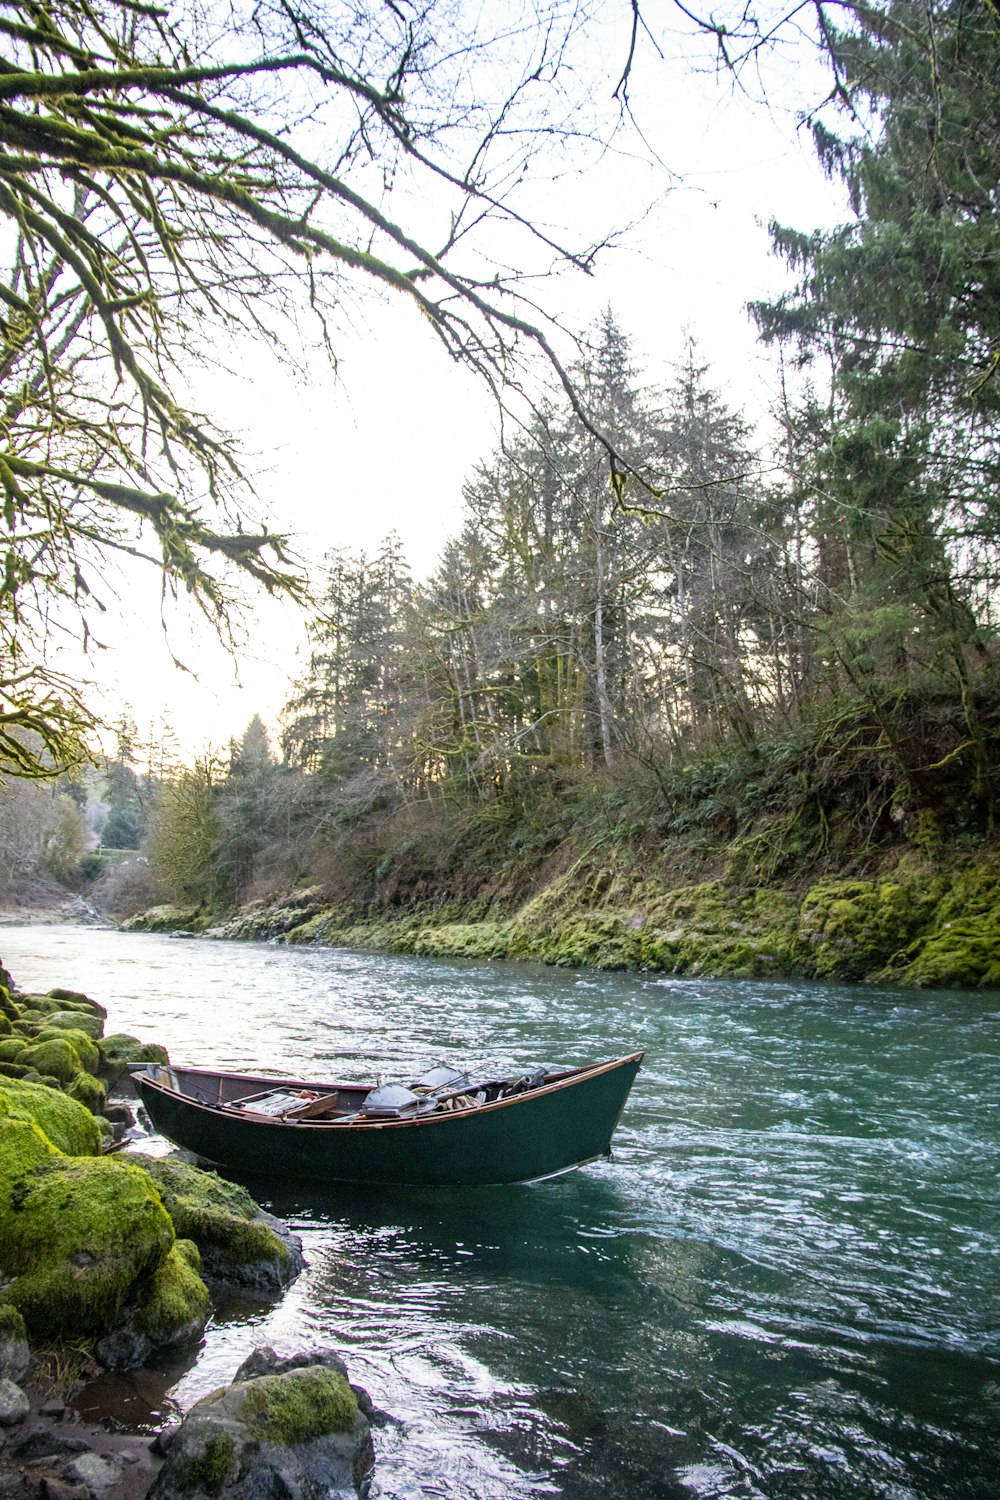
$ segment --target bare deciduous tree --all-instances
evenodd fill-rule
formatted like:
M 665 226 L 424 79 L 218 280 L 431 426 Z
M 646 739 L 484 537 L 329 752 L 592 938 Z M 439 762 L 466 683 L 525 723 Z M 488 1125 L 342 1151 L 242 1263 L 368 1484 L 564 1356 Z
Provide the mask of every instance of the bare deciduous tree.
M 521 281 L 562 263 L 589 269 L 596 246 L 571 249 L 531 215 L 538 201 L 520 197 L 543 146 L 551 172 L 588 139 L 606 144 L 617 114 L 589 126 L 573 50 L 586 28 L 588 5 L 560 0 L 482 9 L 442 0 L 419 9 L 364 0 L 270 0 L 169 10 L 128 0 L 16 0 L 0 15 L 0 204 L 6 272 L 0 279 L 0 481 L 4 567 L 0 588 L 0 769 L 42 776 L 77 756 L 91 716 L 81 692 L 45 658 L 53 617 L 88 634 L 109 552 L 150 557 L 167 592 L 187 595 L 225 630 L 234 575 L 295 596 L 303 587 L 281 536 L 247 520 L 248 494 L 234 443 L 188 402 L 186 373 L 222 333 L 247 333 L 281 350 L 303 311 L 330 356 L 365 289 L 396 293 L 420 310 L 449 352 L 498 388 L 517 378 L 523 355 L 539 352 L 560 370 L 547 325 Z M 47 754 L 30 757 L 18 727 L 38 733 Z

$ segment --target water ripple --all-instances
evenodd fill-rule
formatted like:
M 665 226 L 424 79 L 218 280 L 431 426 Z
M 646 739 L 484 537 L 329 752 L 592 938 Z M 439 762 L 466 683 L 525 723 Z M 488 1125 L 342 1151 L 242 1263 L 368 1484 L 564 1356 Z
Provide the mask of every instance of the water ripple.
M 685 1497 L 785 1500 L 996 1500 L 1000 1470 L 1000 1158 L 997 996 L 567 973 L 541 968 L 385 958 L 342 951 L 227 944 L 54 928 L 6 930 L 3 957 L 23 986 L 80 986 L 109 1006 L 109 1028 L 165 1042 L 178 1061 L 352 1079 L 405 1077 L 441 1058 L 474 1070 L 584 1061 L 644 1046 L 648 1055 L 608 1161 L 555 1183 L 496 1191 L 328 1191 L 255 1180 L 253 1191 L 297 1227 L 306 1244 L 309 1268 L 276 1308 L 225 1308 L 189 1369 L 165 1371 L 166 1399 L 184 1407 L 229 1377 L 252 1346 L 265 1340 L 284 1348 L 334 1343 L 392 1421 L 378 1433 L 378 1488 L 383 1500 L 534 1500 L 681 1500 Z

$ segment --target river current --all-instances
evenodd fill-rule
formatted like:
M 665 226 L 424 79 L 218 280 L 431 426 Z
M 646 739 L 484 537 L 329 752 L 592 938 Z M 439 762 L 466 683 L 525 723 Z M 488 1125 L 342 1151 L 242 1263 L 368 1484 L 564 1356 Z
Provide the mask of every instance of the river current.
M 271 1180 L 247 1180 L 255 1196 L 302 1235 L 309 1267 L 277 1305 L 223 1307 L 195 1356 L 132 1381 L 131 1397 L 99 1396 L 141 1428 L 227 1381 L 253 1345 L 336 1347 L 390 1421 L 376 1433 L 376 1495 L 385 1500 L 686 1500 L 868 1500 L 997 1500 L 1000 1487 L 1000 995 L 691 980 L 374 956 L 347 951 L 175 939 L 60 926 L 2 930 L 0 954 L 22 988 L 79 987 L 108 1007 L 108 1029 L 164 1042 L 177 1062 L 350 1079 L 407 1077 L 442 1059 L 476 1073 L 577 1064 L 643 1048 L 647 1054 L 607 1162 L 534 1186 L 481 1190 L 325 1190 Z

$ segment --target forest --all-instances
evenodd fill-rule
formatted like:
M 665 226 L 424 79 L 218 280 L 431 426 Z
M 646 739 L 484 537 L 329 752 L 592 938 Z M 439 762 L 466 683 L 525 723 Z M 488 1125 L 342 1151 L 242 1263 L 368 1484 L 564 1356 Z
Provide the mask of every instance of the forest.
M 43 779 L 9 779 L 0 825 L 8 883 L 21 890 L 45 875 L 69 883 L 114 917 L 293 940 L 356 941 L 400 949 L 693 972 L 897 978 L 909 983 L 1000 983 L 1000 909 L 995 898 L 1000 690 L 996 610 L 1000 385 L 1000 16 L 993 3 L 892 1 L 815 12 L 832 84 L 826 107 L 809 123 L 822 169 L 848 190 L 853 217 L 831 232 L 773 223 L 773 248 L 791 270 L 791 290 L 749 310 L 778 371 L 770 423 L 762 433 L 728 404 L 691 335 L 679 363 L 659 382 L 636 364 L 632 338 L 611 309 L 580 336 L 576 362 L 552 372 L 465 484 L 463 520 L 428 578 L 414 578 L 392 534 L 375 553 L 331 549 L 311 587 L 308 660 L 274 732 L 254 718 L 240 740 L 187 764 L 124 720 L 101 763 Z M 62 748 L 29 714 L 13 737 L 42 763 Z

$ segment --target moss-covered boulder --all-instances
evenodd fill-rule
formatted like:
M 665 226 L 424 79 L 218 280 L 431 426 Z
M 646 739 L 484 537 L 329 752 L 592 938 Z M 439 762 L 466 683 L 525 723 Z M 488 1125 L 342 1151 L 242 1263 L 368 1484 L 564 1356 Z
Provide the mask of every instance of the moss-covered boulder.
M 102 1075 L 111 1085 L 126 1072 L 129 1064 L 151 1062 L 169 1065 L 169 1057 L 165 1048 L 155 1043 L 143 1042 L 131 1035 L 116 1033 L 102 1039 L 101 1047 L 102 1059 Z
M 943 988 L 1000 987 L 1000 911 L 993 913 L 980 914 L 945 922 L 890 960 L 879 976 L 894 983 L 914 986 Z
M 95 1156 L 101 1150 L 101 1134 L 95 1118 L 84 1106 L 64 1093 L 21 1079 L 3 1079 L 0 1083 L 0 1131 L 7 1120 L 19 1121 L 36 1127 L 50 1146 L 69 1156 Z M 0 1180 L 5 1176 L 6 1152 L 0 1152 Z
M 124 931 L 143 931 L 157 933 L 177 931 L 199 931 L 208 924 L 208 916 L 198 907 L 164 904 L 149 909 L 126 920 L 122 925 Z
M 104 1032 L 104 1020 L 99 1016 L 82 1009 L 62 1010 L 49 1013 L 46 1020 L 46 1029 L 67 1031 L 77 1035 L 84 1034 L 94 1042 L 99 1041 Z
M 98 1016 L 102 1021 L 106 1020 L 107 1012 L 105 1007 L 85 994 L 73 990 L 57 987 L 48 991 L 47 998 L 56 1001 L 61 1005 L 79 1011 L 83 1011 Z
M 264 1360 L 248 1360 L 230 1387 L 212 1393 L 190 1409 L 170 1446 L 165 1463 L 150 1492 L 148 1500 L 206 1500 L 210 1497 L 238 1497 L 280 1494 L 313 1497 L 362 1493 L 373 1463 L 370 1426 L 347 1379 L 343 1363 L 334 1355 L 319 1352 L 280 1360 L 269 1350 L 261 1350 Z
M 447 923 L 440 926 L 422 928 L 414 938 L 413 951 L 420 955 L 492 960 L 507 957 L 510 951 L 512 924 L 508 921 L 481 921 L 465 923 Z
M 932 910 L 934 897 L 929 881 L 897 880 L 826 881 L 811 888 L 802 899 L 798 934 L 806 967 L 817 979 L 857 979 L 869 976 L 910 940 Z
M 190 1240 L 178 1238 L 152 1275 L 136 1314 L 136 1326 L 160 1346 L 190 1341 L 203 1330 L 210 1312 L 209 1293 L 200 1275 L 201 1262 L 197 1246 Z
M 84 1069 L 79 1053 L 65 1037 L 51 1037 L 45 1040 L 36 1041 L 27 1047 L 18 1058 L 18 1063 L 37 1070 L 39 1074 L 55 1077 L 62 1084 L 72 1083 Z
M 65 1008 L 65 1002 L 49 994 L 41 994 L 33 992 L 18 992 L 15 996 L 15 1000 L 19 1008 L 22 1017 L 26 1015 L 46 1016 L 56 1013 Z
M 906 947 L 893 954 L 877 977 L 896 983 L 926 987 L 1000 987 L 1000 861 L 981 857 L 937 874 L 929 879 L 925 871 L 921 887 L 933 897 L 922 928 Z
M 142 1170 L 113 1158 L 69 1158 L 53 1151 L 0 1185 L 0 1267 L 6 1279 L 2 1298 L 19 1308 L 30 1331 L 44 1337 L 58 1337 L 71 1328 L 76 1335 L 94 1335 L 111 1327 L 144 1278 L 151 1278 L 168 1254 L 174 1240 L 173 1228 L 152 1182 Z
M 107 1104 L 107 1088 L 103 1081 L 85 1072 L 78 1075 L 66 1089 L 69 1096 L 85 1106 L 94 1116 L 101 1116 Z
M 244 1188 L 172 1156 L 155 1158 L 132 1152 L 129 1159 L 140 1163 L 156 1184 L 178 1236 L 193 1241 L 200 1251 L 202 1272 L 210 1285 L 268 1295 L 287 1287 L 304 1266 L 300 1243 L 276 1220 L 264 1212 Z
M 50 1021 L 34 1038 L 36 1047 L 47 1041 L 66 1041 L 72 1047 L 82 1067 L 85 1071 L 96 1075 L 100 1071 L 102 1061 L 100 1049 L 95 1041 L 86 1033 L 75 1027 L 69 1028 L 60 1028 L 53 1026 Z

